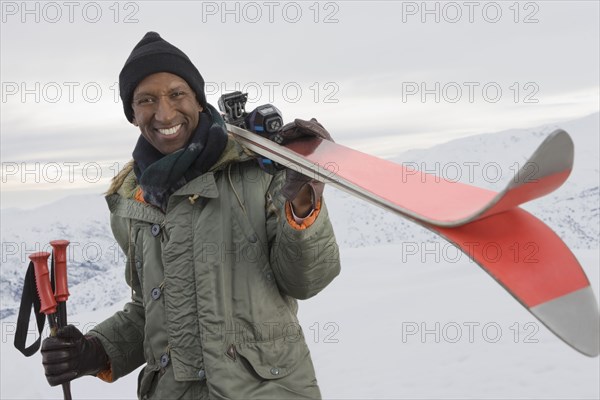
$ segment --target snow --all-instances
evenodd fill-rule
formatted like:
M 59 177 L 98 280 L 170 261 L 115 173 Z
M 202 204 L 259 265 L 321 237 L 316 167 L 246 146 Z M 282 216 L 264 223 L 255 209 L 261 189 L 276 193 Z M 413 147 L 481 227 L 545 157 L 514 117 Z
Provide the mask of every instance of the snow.
M 300 304 L 300 318 L 313 358 L 323 396 L 330 399 L 467 398 L 597 399 L 600 395 L 599 386 L 600 367 L 598 358 L 588 358 L 573 350 L 553 335 L 481 270 L 468 260 L 454 263 L 416 256 L 401 262 L 396 244 L 347 249 L 342 250 L 343 272 L 323 293 Z M 40 353 L 26 359 L 12 347 L 12 323 L 2 321 L 2 382 L 1 399 L 56 399 L 62 396 L 60 388 L 50 388 L 44 379 Z M 72 394 L 78 399 L 134 399 L 137 372 L 111 384 L 106 384 L 97 379 L 85 377 L 72 382 Z M 598 250 L 580 250 L 575 253 L 585 267 L 596 294 L 598 292 Z M 87 330 L 120 307 L 71 316 L 70 321 Z
M 300 318 L 312 355 L 323 396 L 330 399 L 394 398 L 600 398 L 600 361 L 577 353 L 550 332 L 467 257 L 459 255 L 452 246 L 417 225 L 328 187 L 327 202 L 340 247 L 343 273 L 321 294 L 300 304 Z M 44 378 L 40 353 L 26 359 L 13 346 L 15 321 L 27 254 L 41 249 L 49 239 L 67 238 L 75 244 L 70 259 L 69 321 L 86 331 L 122 307 L 129 293 L 122 275 L 123 259 L 110 233 L 107 209 L 101 196 L 74 196 L 34 210 L 2 210 L 1 322 L 2 326 L 0 399 L 62 398 L 61 388 L 50 388 Z M 553 193 L 524 207 L 548 223 L 570 246 L 585 269 L 597 298 L 599 291 L 599 222 L 598 114 L 560 125 L 573 136 L 576 148 L 575 169 L 565 185 Z M 545 126 L 463 138 L 429 149 L 400 153 L 394 161 L 424 163 L 427 169 L 441 168 L 450 162 L 496 163 L 502 168 L 501 179 L 493 180 L 483 174 L 467 175 L 468 169 L 461 169 L 461 180 L 498 190 L 506 184 L 515 162 L 523 162 L 554 126 Z M 71 383 L 75 399 L 133 399 L 136 395 L 137 372 L 110 385 L 86 376 Z M 33 324 L 28 344 L 36 339 Z
M 588 358 L 571 349 L 552 334 L 470 260 L 455 263 L 419 256 L 400 261 L 396 244 L 362 248 L 348 249 L 342 253 L 343 273 L 323 294 L 301 305 L 301 316 L 313 355 L 324 397 L 331 398 L 599 398 L 599 358 Z M 598 251 L 583 250 L 576 253 L 598 293 Z M 319 323 L 320 337 L 316 340 L 314 323 Z M 336 331 L 331 328 L 325 329 L 327 323 L 334 324 Z

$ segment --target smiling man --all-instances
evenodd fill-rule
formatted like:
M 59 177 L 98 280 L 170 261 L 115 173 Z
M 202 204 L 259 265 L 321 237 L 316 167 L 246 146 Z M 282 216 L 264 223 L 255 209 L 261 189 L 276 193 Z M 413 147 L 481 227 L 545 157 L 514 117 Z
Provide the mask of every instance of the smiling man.
M 125 277 L 131 288 L 131 300 L 123 310 L 101 323 L 85 336 L 72 325 L 59 330 L 56 337 L 47 338 L 42 345 L 43 364 L 49 384 L 57 385 L 84 375 L 95 375 L 111 383 L 145 363 L 138 380 L 138 397 L 146 399 L 270 398 L 277 399 L 321 397 L 310 355 L 297 319 L 297 300 L 315 296 L 339 274 L 340 264 L 334 234 L 322 196 L 323 184 L 289 169 L 270 174 L 261 169 L 253 154 L 228 135 L 221 115 L 205 99 L 203 78 L 186 55 L 154 32 L 149 32 L 135 47 L 119 75 L 121 95 L 127 120 L 139 128 L 140 136 L 133 152 L 133 159 L 115 178 L 107 194 L 113 233 L 127 257 Z M 332 140 L 326 130 L 315 120 L 297 120 L 283 127 L 280 136 L 291 138 L 310 135 Z
M 163 154 L 169 154 L 186 146 L 199 123 L 199 114 L 203 111 L 203 107 L 199 104 L 193 91 L 185 81 L 176 75 L 165 72 L 160 72 L 146 77 L 135 89 L 133 95 L 133 105 L 136 112 L 131 122 L 140 128 L 142 136 L 154 147 Z

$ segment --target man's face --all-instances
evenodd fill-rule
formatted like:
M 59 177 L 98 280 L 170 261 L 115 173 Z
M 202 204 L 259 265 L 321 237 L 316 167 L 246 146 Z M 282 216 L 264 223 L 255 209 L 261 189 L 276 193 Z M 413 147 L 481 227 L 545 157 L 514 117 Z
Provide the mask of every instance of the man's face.
M 199 122 L 199 112 L 203 111 L 196 98 L 195 94 L 184 79 L 176 75 L 165 72 L 160 72 L 148 76 L 140 82 L 134 91 L 132 108 L 134 112 L 133 124 L 139 127 L 144 138 L 163 154 L 169 154 L 186 146 Z

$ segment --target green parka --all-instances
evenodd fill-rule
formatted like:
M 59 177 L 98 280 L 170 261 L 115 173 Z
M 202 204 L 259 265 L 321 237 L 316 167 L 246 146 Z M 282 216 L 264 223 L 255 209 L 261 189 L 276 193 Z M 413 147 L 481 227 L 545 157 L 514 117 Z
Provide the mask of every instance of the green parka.
M 170 196 L 166 213 L 134 199 L 137 184 L 130 164 L 117 176 L 106 198 L 111 214 L 111 226 L 115 237 L 126 256 L 126 279 L 132 290 L 132 299 L 121 311 L 98 325 L 89 333 L 100 339 L 110 359 L 112 381 L 147 363 L 138 380 L 138 398 L 164 398 L 255 399 L 319 398 L 320 394 L 308 349 L 297 319 L 297 299 L 310 298 L 327 286 L 340 271 L 339 253 L 325 203 L 313 224 L 303 230 L 294 229 L 285 218 L 284 200 L 278 193 L 285 180 L 285 170 L 273 175 L 265 173 L 239 143 L 229 136 L 226 149 L 211 171 L 196 178 Z

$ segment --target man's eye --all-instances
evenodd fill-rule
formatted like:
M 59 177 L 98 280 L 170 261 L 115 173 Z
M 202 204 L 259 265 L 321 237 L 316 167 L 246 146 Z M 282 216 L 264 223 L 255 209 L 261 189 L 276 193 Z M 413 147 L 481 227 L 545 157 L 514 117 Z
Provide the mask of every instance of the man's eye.
M 135 101 L 136 105 L 140 105 L 151 104 L 153 101 L 153 99 L 149 97 L 146 97 L 138 99 Z
M 179 91 L 172 93 L 172 97 L 175 98 L 180 98 L 186 95 L 186 92 L 182 91 Z

